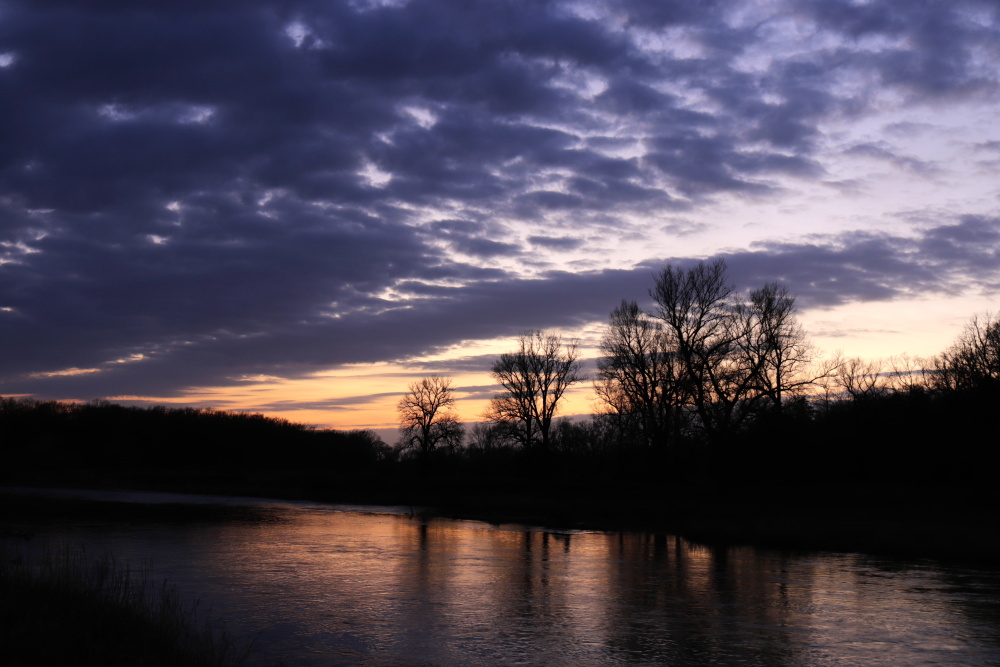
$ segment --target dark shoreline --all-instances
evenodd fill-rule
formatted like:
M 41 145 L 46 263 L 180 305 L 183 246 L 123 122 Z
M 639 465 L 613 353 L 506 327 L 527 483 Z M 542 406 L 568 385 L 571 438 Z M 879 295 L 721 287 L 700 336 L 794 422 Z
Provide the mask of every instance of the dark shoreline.
M 242 664 L 251 653 L 252 645 L 236 646 L 225 631 L 213 626 L 209 615 L 200 611 L 197 602 L 187 606 L 167 582 L 158 583 L 150 579 L 145 570 L 108 554 L 96 558 L 81 548 L 36 546 L 27 544 L 32 534 L 0 529 L 0 644 L 5 666 L 96 664 L 109 667 L 140 665 L 150 667 L 187 665 L 209 667 L 228 667 Z
M 439 477 L 334 476 L 299 473 L 246 474 L 190 473 L 179 475 L 145 471 L 107 473 L 79 471 L 6 481 L 0 489 L 0 523 L 25 523 L 87 510 L 83 505 L 31 502 L 4 492 L 5 487 L 66 488 L 169 492 L 311 501 L 359 505 L 409 507 L 432 516 L 483 521 L 495 524 L 518 523 L 554 529 L 667 532 L 710 546 L 745 546 L 806 551 L 854 552 L 913 559 L 928 558 L 969 563 L 992 568 L 1000 567 L 1000 526 L 996 520 L 998 493 L 992 490 L 948 487 L 786 486 L 758 486 L 666 485 L 658 491 L 587 482 L 522 480 L 517 482 Z M 195 517 L 205 511 L 187 511 Z

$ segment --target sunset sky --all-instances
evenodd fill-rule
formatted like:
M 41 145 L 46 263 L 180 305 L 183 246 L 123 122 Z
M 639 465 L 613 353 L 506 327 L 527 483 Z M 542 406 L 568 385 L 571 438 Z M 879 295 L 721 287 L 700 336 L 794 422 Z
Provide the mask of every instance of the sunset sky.
M 392 428 L 395 403 L 410 381 L 434 373 L 453 376 L 463 419 L 475 420 L 493 391 L 487 368 L 521 331 L 537 327 L 580 339 L 582 356 L 591 360 L 609 312 L 623 297 L 647 303 L 653 273 L 667 265 L 723 256 L 741 289 L 779 280 L 797 295 L 801 321 L 818 349 L 853 356 L 932 355 L 946 348 L 973 314 L 1000 309 L 1000 8 L 996 0 L 847 2 L 838 0 L 702 1 L 184 0 L 0 0 L 0 395 L 250 409 L 319 426 Z M 566 414 L 592 411 L 592 386 L 585 381 L 572 396 Z

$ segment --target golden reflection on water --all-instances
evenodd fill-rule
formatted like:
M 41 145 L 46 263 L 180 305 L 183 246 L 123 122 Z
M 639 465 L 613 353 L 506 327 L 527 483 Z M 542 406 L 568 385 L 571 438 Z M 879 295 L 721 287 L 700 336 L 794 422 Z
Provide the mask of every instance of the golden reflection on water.
M 255 636 L 265 658 L 292 667 L 311 665 L 755 665 L 781 667 L 864 665 L 1000 665 L 1000 571 L 842 555 L 708 547 L 674 536 L 649 533 L 560 532 L 322 506 L 232 500 L 236 518 L 170 522 L 166 520 L 117 520 L 69 521 L 42 529 L 34 543 L 50 542 L 148 564 L 154 580 L 165 576 L 187 599 L 201 598 L 237 638 Z M 181 496 L 129 494 L 122 501 L 184 503 Z M 107 502 L 111 494 L 92 492 Z
M 936 664 L 945 656 L 962 655 L 968 664 L 990 664 L 997 657 L 996 630 L 987 644 L 970 643 L 968 621 L 938 572 L 927 569 L 886 570 L 860 556 L 811 556 L 733 548 L 708 548 L 673 536 L 638 533 L 555 532 L 399 515 L 295 510 L 274 523 L 221 525 L 201 536 L 199 566 L 225 588 L 240 588 L 248 623 L 264 630 L 264 638 L 318 660 L 343 661 L 404 659 L 441 664 L 658 664 L 843 665 Z

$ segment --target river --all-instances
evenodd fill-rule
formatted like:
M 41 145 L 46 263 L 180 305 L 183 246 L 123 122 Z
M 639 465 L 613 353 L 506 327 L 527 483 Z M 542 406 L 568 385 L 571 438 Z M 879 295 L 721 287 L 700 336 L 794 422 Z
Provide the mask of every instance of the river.
M 90 554 L 110 553 L 146 567 L 153 578 L 167 578 L 186 599 L 210 605 L 212 618 L 240 642 L 256 636 L 253 664 L 316 665 L 744 665 L 804 667 L 859 665 L 1000 665 L 1000 570 L 844 554 L 710 547 L 662 533 L 557 531 L 519 525 L 498 525 L 425 516 L 405 508 L 362 508 L 302 502 L 147 493 L 61 491 L 30 493 L 130 504 L 132 518 L 79 517 L 36 527 L 35 544 L 84 546 Z M 144 508 L 224 505 L 234 511 L 198 520 L 178 520 L 159 510 L 142 519 Z

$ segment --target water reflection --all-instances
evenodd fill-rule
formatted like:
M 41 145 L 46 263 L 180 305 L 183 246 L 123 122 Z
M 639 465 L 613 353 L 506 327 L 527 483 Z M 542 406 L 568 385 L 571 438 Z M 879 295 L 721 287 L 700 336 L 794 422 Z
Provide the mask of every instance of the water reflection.
M 272 503 L 259 506 L 263 520 L 170 523 L 80 522 L 50 528 L 50 540 L 87 542 L 91 550 L 109 549 L 119 556 L 150 559 L 155 573 L 167 576 L 187 595 L 213 601 L 215 616 L 238 634 L 261 633 L 257 645 L 286 664 L 595 665 L 632 664 L 701 665 L 868 665 L 997 664 L 1000 660 L 1000 579 L 996 572 L 874 560 L 852 555 L 817 555 L 703 547 L 674 536 L 640 533 L 563 533 L 394 514 L 368 514 L 327 507 Z

